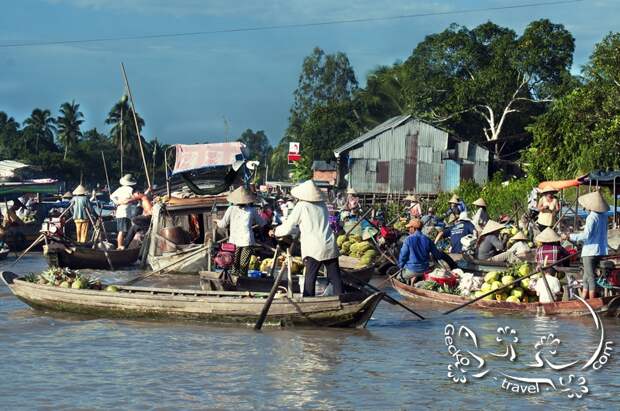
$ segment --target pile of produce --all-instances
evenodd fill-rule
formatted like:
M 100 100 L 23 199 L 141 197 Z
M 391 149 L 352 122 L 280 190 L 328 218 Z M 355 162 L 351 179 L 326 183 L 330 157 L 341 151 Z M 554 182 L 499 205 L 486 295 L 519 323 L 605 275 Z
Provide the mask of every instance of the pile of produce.
M 354 235 L 347 236 L 343 234 L 337 237 L 337 243 L 341 255 L 346 255 L 360 259 L 359 264 L 360 268 L 373 264 L 378 255 L 378 253 L 371 243 L 370 241 L 362 241 L 361 237 Z
M 399 219 L 393 226 L 394 229 L 400 231 L 407 231 L 406 224 L 407 226 L 407 221 L 404 219 Z
M 526 263 L 510 267 L 504 272 L 493 271 L 486 274 L 484 278 L 485 281 L 479 290 L 474 293 L 474 297 L 477 297 L 511 283 L 519 277 L 525 277 L 531 273 L 531 267 Z M 486 300 L 493 300 L 517 303 L 526 302 L 537 302 L 538 298 L 530 283 L 530 279 L 526 278 L 519 283 L 511 286 L 497 293 L 493 293 L 483 298 Z
M 90 277 L 82 274 L 77 271 L 66 268 L 53 267 L 38 274 L 31 273 L 24 277 L 23 280 L 42 285 L 53 286 L 63 288 L 81 289 L 102 290 L 110 292 L 117 292 L 118 288 L 112 285 L 104 286 L 99 279 Z
M 269 273 L 273 262 L 273 258 L 267 258 L 261 259 L 255 256 L 252 256 L 250 262 L 249 270 L 258 270 L 264 273 Z M 292 257 L 291 268 L 291 274 L 296 275 L 301 274 L 303 270 L 303 260 L 299 257 Z M 278 261 L 276 265 L 276 272 L 281 269 L 282 265 L 286 265 L 286 256 L 279 256 Z

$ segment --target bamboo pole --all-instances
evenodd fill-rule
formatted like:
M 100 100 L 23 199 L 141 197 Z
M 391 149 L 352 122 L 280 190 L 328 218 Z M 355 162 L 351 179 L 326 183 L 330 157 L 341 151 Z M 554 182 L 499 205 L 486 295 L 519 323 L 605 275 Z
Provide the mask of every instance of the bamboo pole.
M 123 63 L 121 61 L 121 67 L 124 80 L 127 90 L 129 98 L 131 104 L 132 112 L 133 117 L 137 135 L 138 143 L 144 168 L 146 178 L 148 187 L 151 188 L 151 182 L 145 156 L 144 150 L 141 139 L 140 131 L 137 119 L 135 105 Z
M 111 189 L 109 177 L 107 167 L 105 158 L 104 153 L 102 150 L 101 153 L 104 169 L 106 180 L 107 185 L 108 193 L 111 193 Z

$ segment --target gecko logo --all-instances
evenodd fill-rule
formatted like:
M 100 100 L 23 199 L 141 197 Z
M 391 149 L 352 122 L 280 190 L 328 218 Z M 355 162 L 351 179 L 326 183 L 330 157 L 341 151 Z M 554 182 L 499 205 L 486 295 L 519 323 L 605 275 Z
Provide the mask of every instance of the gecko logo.
M 556 358 L 561 346 L 560 338 L 550 333 L 541 337 L 534 345 L 534 360 L 524 366 L 533 374 L 541 370 L 550 370 L 556 372 L 558 376 L 551 378 L 533 376 L 523 372 L 519 374 L 496 371 L 485 361 L 485 357 L 494 362 L 499 361 L 517 362 L 520 339 L 517 330 L 510 327 L 499 327 L 494 342 L 502 347 L 496 352 L 489 352 L 485 354 L 474 331 L 465 325 L 457 326 L 448 323 L 444 330 L 444 340 L 451 362 L 448 366 L 447 376 L 455 383 L 463 384 L 489 376 L 493 378 L 503 390 L 524 395 L 537 395 L 543 390 L 559 392 L 572 399 L 579 399 L 588 394 L 589 389 L 585 373 L 592 370 L 600 370 L 609 362 L 613 349 L 613 342 L 606 339 L 604 327 L 600 317 L 584 299 L 577 297 L 589 310 L 596 329 L 599 333 L 599 341 L 597 347 L 589 356 L 564 363 L 559 363 Z

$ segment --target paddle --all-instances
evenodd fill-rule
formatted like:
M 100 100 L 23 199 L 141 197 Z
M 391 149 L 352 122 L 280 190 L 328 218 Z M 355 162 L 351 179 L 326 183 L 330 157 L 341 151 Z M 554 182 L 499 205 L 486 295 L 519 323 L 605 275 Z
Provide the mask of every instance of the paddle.
M 285 270 L 280 270 L 274 280 L 274 282 L 267 299 L 263 307 L 259 317 L 254 327 L 255 330 L 260 330 L 265 320 L 274 298 L 284 271 Z M 280 244 L 278 243 L 276 247 L 274 255 L 273 262 L 271 266 L 269 274 L 272 278 L 277 264 L 277 260 L 280 250 Z M 290 246 L 287 254 L 290 255 Z
M 383 292 L 382 298 L 394 305 L 397 305 L 404 309 L 413 314 L 422 320 L 426 319 L 425 318 L 399 301 L 388 295 L 378 288 L 366 282 L 356 278 L 352 276 L 346 276 L 345 283 L 355 288 L 360 289 L 353 284 L 348 281 L 352 280 L 376 292 Z
M 345 236 L 347 236 L 361 223 L 372 210 L 372 208 L 370 208 L 365 212 L 364 212 L 352 227 L 346 232 L 345 231 Z
M 565 257 L 550 265 L 542 267 L 539 271 L 530 274 L 519 278 L 512 282 L 508 284 L 486 293 L 469 301 L 464 304 L 458 306 L 443 313 L 443 315 L 447 315 L 482 299 L 487 296 L 509 287 L 520 282 L 525 279 L 533 276 L 540 273 L 561 263 L 569 259 L 574 257 L 574 255 L 570 255 Z
M 26 254 L 33 248 L 37 245 L 43 240 L 44 240 L 45 236 L 46 235 L 42 234 L 21 254 L 10 266 L 10 267 L 14 266 L 18 261 L 20 261 L 22 257 Z

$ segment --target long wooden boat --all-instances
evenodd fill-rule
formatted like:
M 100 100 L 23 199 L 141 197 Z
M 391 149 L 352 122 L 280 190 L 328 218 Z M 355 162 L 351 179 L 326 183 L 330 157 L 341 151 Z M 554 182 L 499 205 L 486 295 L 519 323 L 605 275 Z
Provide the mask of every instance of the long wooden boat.
M 44 254 L 48 261 L 49 267 L 65 267 L 73 269 L 116 269 L 130 266 L 136 262 L 139 256 L 140 248 L 134 248 L 123 250 L 111 250 L 105 251 L 87 246 L 71 246 L 58 242 L 53 241 L 44 246 Z
M 463 258 L 457 261 L 458 267 L 467 272 L 478 272 L 505 271 L 510 265 L 506 262 L 497 262 L 488 260 L 484 260 L 467 258 Z M 581 267 L 576 265 L 569 266 L 556 267 L 557 270 L 578 275 L 581 271 Z M 531 264 L 535 264 L 534 262 L 528 261 L 523 261 Z
M 196 320 L 215 323 L 231 323 L 253 325 L 259 317 L 266 300 L 266 293 L 217 291 L 205 291 L 190 289 L 179 289 L 126 286 L 118 286 L 118 292 L 63 288 L 24 281 L 12 272 L 5 271 L 0 274 L 2 279 L 16 297 L 36 309 L 64 312 L 100 317 Z M 360 327 L 365 326 L 384 293 L 351 292 L 340 296 L 303 298 L 297 295 L 290 299 L 280 295 L 273 302 L 266 320 L 267 324 L 283 326 Z
M 589 308 L 578 300 L 560 301 L 553 303 L 513 303 L 504 301 L 486 300 L 480 300 L 468 306 L 472 308 L 488 311 L 493 311 L 509 313 L 518 313 L 526 315 L 573 316 L 581 316 L 590 314 Z M 450 305 L 460 305 L 470 301 L 470 298 L 451 294 L 427 290 L 408 285 L 394 278 L 391 284 L 398 293 L 407 298 L 416 300 L 423 300 L 435 303 Z M 593 309 L 598 312 L 615 312 L 620 305 L 620 296 L 618 295 L 587 300 Z

